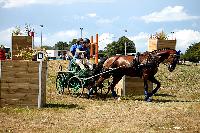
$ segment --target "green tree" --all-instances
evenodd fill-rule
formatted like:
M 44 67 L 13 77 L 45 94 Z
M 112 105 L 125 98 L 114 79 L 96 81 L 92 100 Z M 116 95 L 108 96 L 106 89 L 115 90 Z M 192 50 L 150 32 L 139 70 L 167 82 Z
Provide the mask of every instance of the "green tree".
M 192 62 L 196 62 L 200 61 L 200 42 L 196 43 L 195 43 L 188 47 L 188 49 L 186 51 L 184 56 L 183 57 L 187 60 L 188 60 Z
M 64 42 L 60 41 L 56 43 L 55 46 L 55 50 L 69 50 L 69 44 L 68 46 L 67 42 Z
M 127 37 L 123 36 L 122 37 L 121 36 L 117 42 L 115 41 L 111 42 L 113 43 L 108 44 L 106 48 L 105 47 L 105 52 L 106 52 L 108 56 L 112 56 L 118 54 L 124 55 L 125 53 L 125 43 L 126 45 L 126 53 L 135 53 L 136 51 L 135 45 L 133 41 L 129 40 Z
M 72 41 L 69 41 L 69 48 L 78 41 L 76 40 L 78 39 L 72 39 Z

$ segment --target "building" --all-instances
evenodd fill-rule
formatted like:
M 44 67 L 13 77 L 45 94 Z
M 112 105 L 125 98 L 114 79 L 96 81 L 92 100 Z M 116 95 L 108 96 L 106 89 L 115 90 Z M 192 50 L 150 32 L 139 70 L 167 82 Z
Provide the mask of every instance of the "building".
M 67 50 L 46 50 L 47 55 L 49 60 L 63 59 L 65 59 L 65 56 L 67 52 Z

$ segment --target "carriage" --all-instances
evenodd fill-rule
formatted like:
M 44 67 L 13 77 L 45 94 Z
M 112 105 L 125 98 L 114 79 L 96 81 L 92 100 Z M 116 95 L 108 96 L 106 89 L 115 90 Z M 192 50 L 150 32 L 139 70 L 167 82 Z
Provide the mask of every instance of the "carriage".
M 177 63 L 180 57 L 180 52 L 172 49 L 164 49 L 162 50 L 150 52 L 146 52 L 136 57 L 132 56 L 114 56 L 107 59 L 104 63 L 100 63 L 95 66 L 93 70 L 87 69 L 81 69 L 72 59 L 72 68 L 70 71 L 64 72 L 61 70 L 58 74 L 56 80 L 56 87 L 59 93 L 64 93 L 64 89 L 68 87 L 68 92 L 71 94 L 82 95 L 84 92 L 84 88 L 87 88 L 89 98 L 92 93 L 95 89 L 96 94 L 99 94 L 96 92 L 101 91 L 101 95 L 103 91 L 107 88 L 106 96 L 111 89 L 113 98 L 118 97 L 114 89 L 115 85 L 119 82 L 121 78 L 125 75 L 133 77 L 141 77 L 144 81 L 144 87 L 145 101 L 152 101 L 151 97 L 157 92 L 160 87 L 160 83 L 154 76 L 158 70 L 159 64 L 163 62 L 168 65 L 168 69 L 171 73 L 175 68 Z M 153 83 L 157 84 L 156 88 L 151 91 L 153 92 L 148 93 L 148 87 L 147 80 Z M 109 82 L 110 75 L 113 81 Z M 106 84 L 106 79 L 108 79 L 108 83 Z M 104 87 L 105 84 L 107 87 Z
M 80 69 L 80 67 L 76 64 L 74 60 L 72 58 L 71 63 L 71 69 L 67 71 L 64 71 L 63 72 L 61 64 L 59 67 L 60 71 L 57 73 L 56 82 L 56 87 L 59 94 L 63 94 L 66 87 L 70 95 L 71 94 L 82 94 L 84 91 L 84 85 L 85 87 L 88 83 L 88 80 L 84 79 L 86 78 L 90 75 L 91 71 L 90 74 L 88 71 L 90 70 L 86 69 L 87 70 Z
M 87 69 L 82 69 L 76 64 L 74 59 L 71 59 L 71 66 L 69 70 L 65 71 L 63 71 L 61 64 L 59 67 L 59 71 L 57 72 L 56 83 L 56 88 L 59 94 L 63 94 L 65 91 L 66 88 L 68 93 L 69 94 L 79 96 L 83 95 L 85 93 L 89 93 L 87 88 L 89 84 L 94 83 L 96 78 L 100 76 L 103 73 L 108 73 L 112 71 L 110 70 L 111 71 L 102 72 L 102 68 L 103 64 L 102 62 L 99 62 L 99 64 L 93 64 L 93 68 L 91 71 L 87 65 L 85 65 L 85 68 Z M 101 85 L 95 88 L 92 88 L 92 90 L 95 90 L 96 94 L 98 93 L 102 95 L 103 94 L 107 92 L 106 88 L 109 88 L 107 87 L 110 83 L 110 79 L 108 79 Z

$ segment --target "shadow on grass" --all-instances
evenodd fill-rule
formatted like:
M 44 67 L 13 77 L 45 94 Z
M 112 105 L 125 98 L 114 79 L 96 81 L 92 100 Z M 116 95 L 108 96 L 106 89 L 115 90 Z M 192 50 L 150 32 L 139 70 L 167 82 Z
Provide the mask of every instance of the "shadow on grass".
M 58 108 L 71 109 L 75 108 L 80 109 L 85 109 L 77 104 L 65 104 L 53 103 L 49 103 L 45 105 L 45 108 Z
M 107 94 L 109 95 L 103 94 L 98 94 L 90 95 L 89 99 L 87 94 L 86 93 L 83 97 L 79 97 L 79 98 L 88 99 L 96 101 L 107 101 L 112 99 L 113 101 L 114 99 L 112 96 L 112 94 Z
M 152 102 L 157 103 L 161 103 L 174 102 L 188 103 L 193 102 L 200 102 L 198 101 L 194 101 L 196 100 L 192 101 L 193 100 L 189 101 L 191 100 L 185 100 L 171 99 L 155 99 L 153 98 Z M 142 98 L 136 98 L 132 100 L 144 101 L 144 99 Z
M 180 100 L 176 99 L 178 100 L 172 99 L 173 100 L 165 99 L 153 99 L 153 102 L 160 103 L 174 102 L 180 102 L 185 103 L 189 102 L 187 103 L 194 102 L 198 102 L 200 101 L 196 101 L 194 100 L 195 101 L 184 100 Z
M 155 96 L 168 97 L 177 97 L 174 95 L 172 95 L 164 93 L 162 93 L 158 94 L 160 93 L 153 95 Z

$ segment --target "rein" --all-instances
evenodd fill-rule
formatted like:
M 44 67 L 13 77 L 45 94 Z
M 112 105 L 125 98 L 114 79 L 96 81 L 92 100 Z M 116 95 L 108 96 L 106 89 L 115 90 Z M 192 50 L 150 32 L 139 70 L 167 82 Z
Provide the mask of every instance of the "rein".
M 98 76 L 101 76 L 102 74 L 106 74 L 113 71 L 118 69 L 126 65 L 123 65 L 115 68 L 109 69 L 111 70 L 104 71 L 100 73 L 90 77 L 86 78 L 81 78 L 79 79 L 85 80 L 92 79 Z

